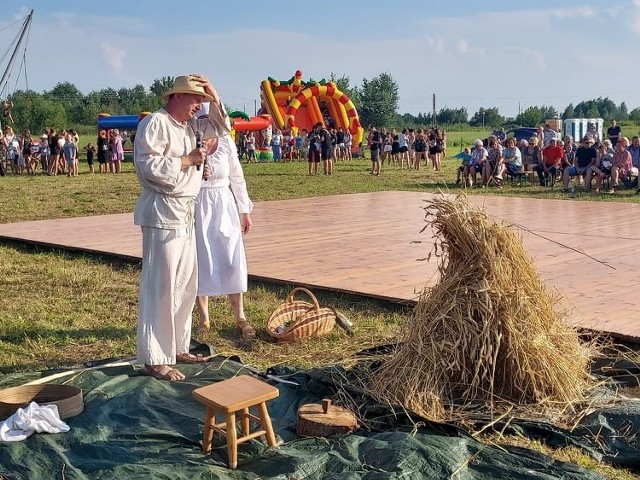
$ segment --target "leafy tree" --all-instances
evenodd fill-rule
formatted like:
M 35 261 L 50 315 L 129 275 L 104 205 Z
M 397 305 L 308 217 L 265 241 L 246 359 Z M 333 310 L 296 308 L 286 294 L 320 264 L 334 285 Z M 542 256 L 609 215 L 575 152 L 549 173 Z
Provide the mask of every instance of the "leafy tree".
M 565 109 L 563 114 L 562 116 L 563 120 L 565 119 L 574 118 L 575 114 L 574 107 L 572 103 L 570 103 Z
M 480 108 L 472 117 L 468 123 L 473 126 L 492 127 L 498 127 L 504 123 L 504 118 L 500 115 L 497 107 L 490 108 Z
M 112 88 L 108 88 L 106 89 L 102 89 L 96 92 L 98 99 L 98 103 L 100 106 L 102 112 L 113 114 L 117 113 L 118 105 L 117 106 L 118 98 L 118 93 Z
M 516 123 L 523 126 L 536 127 L 544 123 L 545 119 L 556 118 L 560 117 L 558 111 L 552 106 L 544 105 L 540 107 L 536 106 L 529 107 L 523 112 L 516 117 Z
M 600 112 L 597 106 L 598 105 L 592 104 L 590 108 L 589 108 L 584 116 L 592 118 L 601 116 L 600 115 Z
M 82 101 L 84 96 L 77 87 L 73 84 L 69 82 L 60 82 L 55 85 L 53 89 L 45 94 L 53 100 L 59 101 L 68 104 Z
M 65 109 L 62 102 L 53 100 L 50 96 L 44 96 L 33 91 L 16 91 L 9 99 L 14 105 L 12 113 L 15 123 L 13 126 L 14 130 L 21 131 L 25 129 L 29 129 L 35 134 L 42 132 L 44 128 L 64 126 L 68 125 L 68 121 Z
M 536 106 L 530 106 L 521 113 L 516 117 L 516 123 L 522 126 L 531 127 L 536 127 L 542 124 L 545 118 L 540 108 Z
M 556 118 L 560 117 L 560 116 L 557 110 L 553 106 L 549 106 L 543 105 L 540 109 L 541 113 L 543 117 L 543 121 L 547 119 Z
M 618 110 L 618 114 L 616 115 L 616 119 L 619 120 L 625 120 L 629 118 L 628 108 L 625 102 L 622 102 Z
M 165 76 L 160 79 L 154 79 L 150 88 L 150 92 L 156 96 L 161 97 L 162 93 L 168 90 L 172 87 L 176 77 Z
M 589 117 L 591 118 L 600 117 L 606 120 L 614 118 L 624 118 L 624 112 L 622 106 L 618 107 L 613 101 L 606 97 L 605 98 L 599 97 L 600 98 L 585 101 L 578 103 L 575 108 L 575 115 L 579 117 Z M 624 110 L 626 110 L 628 106 L 624 105 Z
M 437 113 L 436 118 L 438 123 L 447 124 L 462 124 L 468 122 L 468 113 L 465 107 L 455 109 L 449 108 L 443 108 Z
M 395 117 L 398 107 L 399 96 L 398 95 L 398 86 L 389 73 L 383 73 L 371 80 L 363 79 L 362 87 L 358 90 L 360 103 L 359 112 L 362 124 L 365 128 L 369 125 L 384 126 L 389 126 Z
M 54 102 L 44 97 L 39 96 L 33 99 L 33 115 L 31 129 L 34 132 L 42 132 L 45 128 L 49 128 L 53 127 L 62 128 L 69 125 L 64 106 L 59 102 Z
M 628 115 L 628 119 L 633 121 L 637 123 L 640 123 L 640 107 L 639 107 L 630 111 Z
M 412 126 L 416 124 L 415 120 L 415 116 L 409 113 L 405 113 L 403 114 L 398 116 L 401 126 Z

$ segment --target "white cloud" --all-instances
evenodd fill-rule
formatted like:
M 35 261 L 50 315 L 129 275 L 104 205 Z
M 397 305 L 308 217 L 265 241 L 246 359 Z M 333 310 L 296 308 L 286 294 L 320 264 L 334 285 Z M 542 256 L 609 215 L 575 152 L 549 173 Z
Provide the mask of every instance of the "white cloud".
M 627 23 L 632 31 L 632 32 L 636 34 L 640 34 L 640 0 L 634 0 L 627 17 L 628 18 Z
M 105 41 L 101 42 L 101 49 L 102 55 L 107 64 L 111 70 L 115 73 L 121 73 L 123 70 L 123 61 L 126 56 L 126 52 L 121 49 L 116 47 Z
M 577 8 L 552 10 L 550 13 L 551 16 L 560 19 L 574 19 L 578 18 L 587 19 L 591 19 L 598 18 L 601 14 L 600 10 L 597 9 L 590 6 L 586 6 Z
M 455 51 L 463 55 L 476 54 L 483 56 L 486 54 L 484 48 L 471 46 L 467 40 L 463 39 L 457 39 L 455 45 Z
M 462 16 L 412 16 L 411 22 L 386 24 L 383 36 L 376 28 L 365 29 L 349 37 L 328 32 L 322 35 L 291 23 L 283 27 L 247 20 L 246 27 L 232 30 L 176 30 L 169 35 L 146 17 L 101 16 L 74 14 L 47 18 L 36 16 L 29 41 L 31 69 L 35 52 L 48 51 L 52 37 L 58 44 L 72 46 L 74 58 L 82 59 L 83 68 L 75 69 L 71 79 L 64 61 L 52 65 L 44 76 L 29 76 L 36 90 L 50 89 L 59 79 L 69 79 L 84 92 L 110 87 L 117 88 L 141 84 L 148 88 L 154 79 L 199 71 L 210 77 L 231 108 L 253 110 L 254 100 L 259 99 L 259 82 L 269 77 L 289 79 L 297 69 L 302 70 L 305 79 L 328 79 L 331 73 L 349 76 L 352 87 L 387 71 L 399 85 L 401 112 L 429 111 L 432 92 L 450 107 L 465 106 L 471 115 L 480 107 L 498 106 L 502 114 L 516 115 L 520 101 L 536 105 L 555 103 L 560 110 L 570 103 L 606 95 L 618 102 L 625 100 L 631 109 L 640 103 L 640 97 L 634 82 L 640 72 L 630 60 L 635 54 L 635 43 L 624 37 L 634 31 L 640 33 L 640 0 L 625 0 L 617 14 L 614 7 L 577 7 L 571 10 L 567 7 L 542 9 L 514 7 L 510 10 L 489 9 Z M 616 78 L 615 91 L 594 69 L 594 58 L 600 72 L 625 64 L 625 74 Z M 273 44 L 286 46 L 285 50 L 273 49 Z M 69 28 L 59 28 L 63 21 Z M 0 31 L 0 45 L 4 37 Z
M 425 35 L 425 36 L 428 46 L 436 52 L 440 53 L 444 52 L 444 42 L 442 38 L 443 37 L 438 36 L 434 37 L 429 35 Z
M 540 51 L 531 49 L 526 47 L 514 47 L 513 49 L 518 56 L 523 60 L 526 65 L 530 67 L 532 65 L 539 69 L 546 69 L 546 58 L 544 54 Z

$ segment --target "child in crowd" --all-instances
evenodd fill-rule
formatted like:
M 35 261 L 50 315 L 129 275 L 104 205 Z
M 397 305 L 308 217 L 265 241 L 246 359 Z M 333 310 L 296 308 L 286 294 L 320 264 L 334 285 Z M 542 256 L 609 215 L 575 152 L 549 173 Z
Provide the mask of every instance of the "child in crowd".
M 48 174 L 48 168 L 50 157 L 50 148 L 48 136 L 46 133 L 43 133 L 40 138 L 40 159 L 42 170 L 44 174 Z
M 471 158 L 471 151 L 469 147 L 465 147 L 463 151 L 462 160 L 462 164 L 458 167 L 457 172 L 456 184 L 460 184 L 462 175 L 464 171 L 464 168 L 465 164 L 469 162 Z
M 85 147 L 86 154 L 87 158 L 87 162 L 89 166 L 90 174 L 94 175 L 94 159 L 97 152 L 97 147 L 92 144 L 93 143 L 88 143 Z
M 71 133 L 67 133 L 65 142 L 63 146 L 63 152 L 64 158 L 66 162 L 68 170 L 68 177 L 74 176 L 78 176 L 77 151 L 77 147 L 72 134 Z
M 35 175 L 37 168 L 40 163 L 41 157 L 41 143 L 33 138 L 29 145 L 30 153 L 28 157 L 27 170 L 29 174 Z

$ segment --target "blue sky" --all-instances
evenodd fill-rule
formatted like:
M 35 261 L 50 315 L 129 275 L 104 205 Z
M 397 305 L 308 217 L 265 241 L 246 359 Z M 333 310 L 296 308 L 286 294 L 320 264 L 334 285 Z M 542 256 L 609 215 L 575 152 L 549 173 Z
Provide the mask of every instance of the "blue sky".
M 640 106 L 640 63 L 636 60 L 640 35 L 640 0 L 593 1 L 561 0 L 538 0 L 531 2 L 492 0 L 431 0 L 290 2 L 290 7 L 280 8 L 283 2 L 191 0 L 168 2 L 164 0 L 113 0 L 106 2 L 79 0 L 31 0 L 31 4 L 13 0 L 3 0 L 0 29 L 35 10 L 27 47 L 26 59 L 28 87 L 37 91 L 51 90 L 57 82 L 72 81 L 83 93 L 110 87 L 117 89 L 141 84 L 148 88 L 154 79 L 198 71 L 210 76 L 227 105 L 253 113 L 260 82 L 269 76 L 288 80 L 298 68 L 306 78 L 325 79 L 332 73 L 349 77 L 353 86 L 387 71 L 399 85 L 400 113 L 430 112 L 432 93 L 436 94 L 437 108 L 465 106 L 470 116 L 481 107 L 498 107 L 503 115 L 512 116 L 531 105 L 552 105 L 561 111 L 570 103 L 605 96 L 617 102 L 625 101 L 630 110 Z M 18 24 L 0 31 L 0 55 L 8 47 L 18 28 Z M 26 88 L 27 82 L 14 68 L 8 91 Z

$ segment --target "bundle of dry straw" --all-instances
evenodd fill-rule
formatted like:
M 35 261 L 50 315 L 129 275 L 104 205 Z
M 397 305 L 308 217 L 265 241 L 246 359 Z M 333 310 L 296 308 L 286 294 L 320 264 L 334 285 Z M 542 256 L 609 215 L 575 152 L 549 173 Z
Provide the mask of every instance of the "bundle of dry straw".
M 452 414 L 478 407 L 497 413 L 508 405 L 530 405 L 541 411 L 552 406 L 564 406 L 583 399 L 590 382 L 588 366 L 594 347 L 581 343 L 574 328 L 563 324 L 555 308 L 560 296 L 548 292 L 521 240 L 514 230 L 489 218 L 485 212 L 468 204 L 466 197 L 448 198 L 442 196 L 427 202 L 425 219 L 436 235 L 435 246 L 439 259 L 439 282 L 423 291 L 402 344 L 396 352 L 371 378 L 371 393 L 380 401 L 402 406 L 427 418 L 438 421 L 449 419 Z

